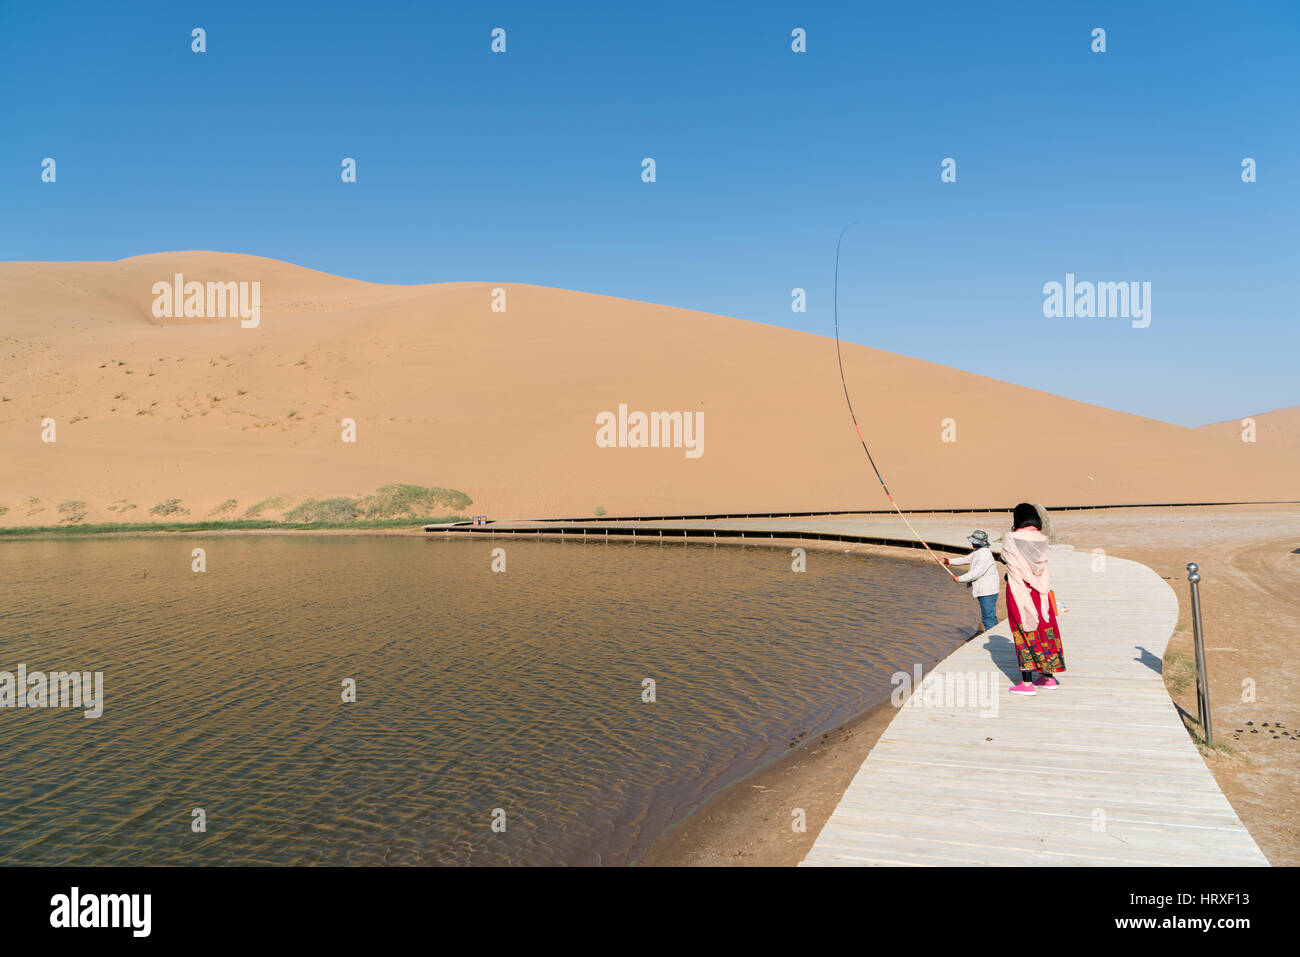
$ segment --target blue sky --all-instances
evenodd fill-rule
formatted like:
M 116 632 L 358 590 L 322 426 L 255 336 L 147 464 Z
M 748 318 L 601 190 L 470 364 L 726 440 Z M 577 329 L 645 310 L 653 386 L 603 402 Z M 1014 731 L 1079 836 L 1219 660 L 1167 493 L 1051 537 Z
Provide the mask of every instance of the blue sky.
M 725 314 L 830 335 L 835 236 L 851 220 L 841 264 L 841 331 L 846 339 L 1188 426 L 1299 403 L 1300 3 L 865 3 L 441 4 L 77 3 L 0 1 L 0 260 L 100 260 L 174 249 L 244 251 L 377 282 L 514 281 L 577 289 Z M 1081 280 L 1151 282 L 1151 326 L 1136 330 L 1124 319 L 1045 319 L 1042 286 L 1069 273 Z M 190 52 L 190 29 L 206 28 L 208 52 Z M 489 52 L 492 28 L 507 29 L 507 53 Z M 358 182 L 340 182 L 342 157 L 357 159 Z M 808 312 L 791 312 L 792 288 L 807 289 Z M 807 53 L 790 51 L 792 28 L 807 30 Z M 39 180 L 45 156 L 57 159 L 57 183 Z M 1258 182 L 1241 182 L 1242 158 L 1257 160 Z M 641 182 L 641 159 L 656 159 L 657 183 Z M 957 182 L 939 181 L 944 157 L 957 160 Z M 1106 29 L 1107 52 L 1090 51 L 1093 27 Z

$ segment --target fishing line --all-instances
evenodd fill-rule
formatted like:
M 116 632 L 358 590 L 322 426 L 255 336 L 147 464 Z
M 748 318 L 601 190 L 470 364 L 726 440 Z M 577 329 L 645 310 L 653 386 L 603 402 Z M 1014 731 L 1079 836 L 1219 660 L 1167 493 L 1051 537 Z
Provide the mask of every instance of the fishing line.
M 840 339 L 838 332 L 838 276 L 841 246 L 843 237 L 849 228 L 861 222 L 852 222 L 843 228 L 837 241 L 835 265 L 834 298 L 833 302 L 836 349 L 840 375 L 846 403 L 858 437 L 878 480 L 890 503 L 912 533 L 941 568 L 956 582 L 957 578 L 938 557 L 923 538 L 918 534 L 897 504 L 871 454 L 855 414 L 851 400 L 843 367 Z

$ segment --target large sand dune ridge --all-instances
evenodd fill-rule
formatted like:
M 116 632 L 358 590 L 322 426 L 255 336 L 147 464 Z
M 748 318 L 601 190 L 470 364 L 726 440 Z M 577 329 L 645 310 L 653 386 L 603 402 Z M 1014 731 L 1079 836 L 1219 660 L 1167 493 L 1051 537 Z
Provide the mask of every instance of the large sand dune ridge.
M 289 499 L 357 495 L 394 481 L 461 489 L 475 499 L 471 511 L 502 517 L 585 515 L 602 505 L 610 515 L 887 507 L 845 411 L 832 339 L 743 320 L 577 292 L 501 282 L 392 286 L 359 282 L 257 257 L 203 251 L 139 256 L 117 262 L 0 264 L 0 502 L 0 524 L 56 524 L 59 501 L 84 500 L 87 521 L 118 521 L 122 503 L 137 505 L 126 518 L 147 521 L 153 504 L 177 497 L 196 519 L 232 498 L 244 508 L 273 494 Z M 1300 449 L 1293 426 L 1261 429 L 1256 443 L 1232 442 L 1226 428 L 1189 429 L 1086 404 L 860 345 L 844 345 L 844 365 L 864 433 L 903 507 L 1008 506 L 1025 498 L 1050 505 L 1300 499 Z M 248 330 L 235 319 L 155 319 L 152 286 L 179 273 L 195 281 L 260 282 L 261 324 Z M 681 448 L 600 448 L 595 417 L 622 404 L 631 410 L 704 412 L 703 455 L 690 459 Z M 357 422 L 357 443 L 340 441 L 343 418 Z M 57 441 L 40 441 L 45 417 L 56 420 Z M 941 440 L 946 418 L 956 420 L 956 442 Z M 492 311 L 495 288 L 505 289 L 506 311 Z

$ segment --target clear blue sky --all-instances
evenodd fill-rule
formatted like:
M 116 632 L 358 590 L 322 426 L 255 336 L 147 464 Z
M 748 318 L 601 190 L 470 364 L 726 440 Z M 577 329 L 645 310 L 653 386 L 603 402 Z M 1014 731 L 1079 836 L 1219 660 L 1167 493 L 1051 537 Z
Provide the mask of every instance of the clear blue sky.
M 0 3 L 0 260 L 100 260 L 181 248 L 248 252 L 376 282 L 515 281 L 584 290 L 725 314 L 830 335 L 834 238 L 849 220 L 841 276 L 841 329 L 847 339 L 1188 426 L 1300 403 L 1300 2 L 1144 3 L 1113 2 L 748 4 L 352 3 Z M 1125 319 L 1045 319 L 1042 286 L 1070 272 L 1082 280 L 1152 282 L 1152 326 L 1134 330 Z M 358 160 L 358 183 L 340 182 L 342 157 Z M 490 53 L 490 30 L 507 29 L 507 54 Z M 192 27 L 206 28 L 208 53 L 190 52 Z M 790 311 L 791 288 L 808 290 L 808 312 Z M 940 183 L 940 161 L 957 159 L 957 183 Z M 807 29 L 808 53 L 790 51 L 792 28 Z M 57 183 L 40 182 L 41 159 L 57 159 Z M 1258 183 L 1241 183 L 1241 160 L 1257 159 Z M 1107 29 L 1107 53 L 1090 52 L 1092 28 Z M 658 182 L 642 183 L 640 162 L 655 157 Z

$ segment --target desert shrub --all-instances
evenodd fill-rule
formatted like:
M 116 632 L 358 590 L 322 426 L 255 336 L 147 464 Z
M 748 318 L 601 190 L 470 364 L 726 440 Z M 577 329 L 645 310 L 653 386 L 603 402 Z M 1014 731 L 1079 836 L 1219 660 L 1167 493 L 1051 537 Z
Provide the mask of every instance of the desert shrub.
M 278 511 L 282 512 L 290 506 L 292 500 L 286 495 L 275 495 L 267 498 L 249 507 L 245 513 L 245 517 L 251 519 L 260 517 L 264 511 Z
M 472 504 L 472 499 L 463 492 L 437 487 L 426 487 L 399 483 L 382 486 L 359 502 L 361 512 L 368 518 L 426 517 L 437 509 L 462 510 Z
M 65 522 L 75 524 L 80 522 L 85 518 L 86 512 L 86 504 L 84 501 L 72 500 L 68 500 L 61 503 L 57 506 L 57 512 L 63 516 L 60 520 L 61 523 Z
M 353 498 L 337 497 L 321 500 L 309 499 L 300 504 L 284 515 L 284 521 L 302 523 L 326 522 L 333 523 L 350 523 L 356 521 L 359 513 L 359 502 Z
M 214 516 L 225 515 L 234 511 L 239 503 L 236 499 L 231 498 L 226 500 L 211 510 L 210 515 Z
M 181 506 L 179 498 L 173 498 L 157 504 L 150 509 L 151 514 L 162 516 L 181 515 L 188 515 L 190 510 Z
M 606 509 L 601 505 L 596 505 L 594 512 L 595 517 L 603 517 L 606 513 Z

